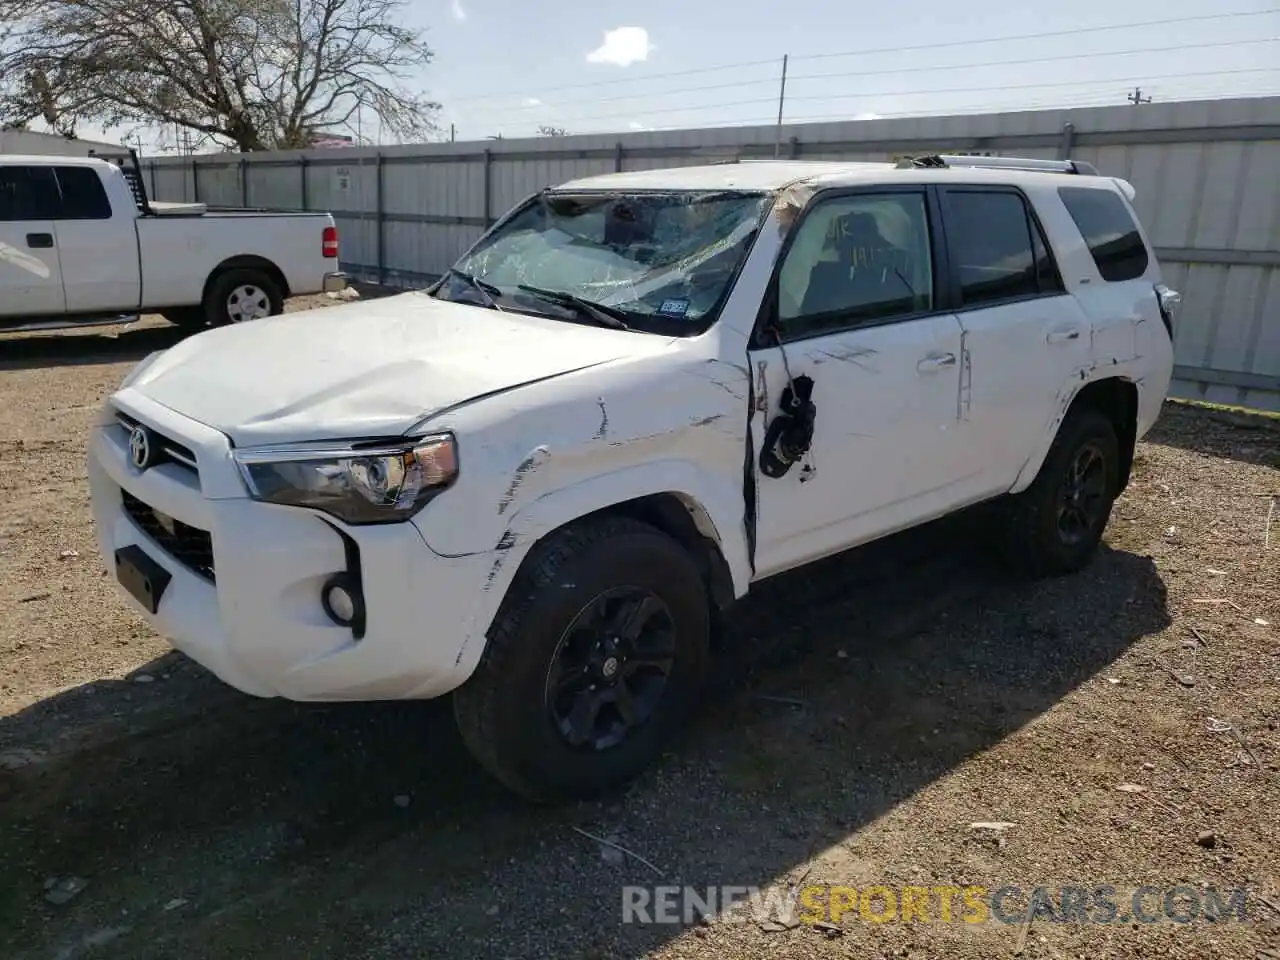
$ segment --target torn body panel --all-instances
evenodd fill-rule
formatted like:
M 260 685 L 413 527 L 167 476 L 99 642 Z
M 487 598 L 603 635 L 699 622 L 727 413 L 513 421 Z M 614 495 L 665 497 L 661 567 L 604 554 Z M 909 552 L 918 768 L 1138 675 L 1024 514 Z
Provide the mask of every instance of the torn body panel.
M 667 492 L 686 497 L 705 513 L 719 542 L 742 541 L 742 491 L 736 481 L 744 443 L 748 384 L 744 365 L 715 358 L 716 337 L 677 342 L 662 354 L 609 364 L 473 404 L 423 425 L 432 430 L 452 430 L 459 439 L 462 480 L 427 506 L 414 520 L 432 551 L 454 557 L 493 549 L 503 536 L 513 536 L 517 550 L 563 523 L 630 498 Z M 722 549 L 742 553 L 742 562 L 729 564 L 744 591 L 747 580 L 744 547 Z

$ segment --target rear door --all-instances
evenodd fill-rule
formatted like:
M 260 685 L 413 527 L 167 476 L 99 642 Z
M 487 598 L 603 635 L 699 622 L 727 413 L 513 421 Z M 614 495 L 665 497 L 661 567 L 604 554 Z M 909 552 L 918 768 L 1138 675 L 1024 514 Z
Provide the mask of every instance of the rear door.
M 132 207 L 114 210 L 98 169 L 90 166 L 61 165 L 54 168 L 61 195 L 61 206 L 55 227 L 61 258 L 67 310 L 72 313 L 107 313 L 137 311 L 140 300 L 140 260 L 135 227 L 136 212 Z
M 61 315 L 66 310 L 59 253 L 56 243 L 53 217 L 57 204 L 57 187 L 51 168 L 42 166 L 0 165 L 0 317 L 29 318 Z
M 941 189 L 953 288 L 952 295 L 963 332 L 965 361 L 960 407 L 970 471 L 981 477 L 981 494 L 991 495 L 1008 491 L 1055 417 L 1062 388 L 1092 359 L 1090 319 L 1066 290 L 1043 230 L 1028 200 L 1015 187 L 949 186 Z

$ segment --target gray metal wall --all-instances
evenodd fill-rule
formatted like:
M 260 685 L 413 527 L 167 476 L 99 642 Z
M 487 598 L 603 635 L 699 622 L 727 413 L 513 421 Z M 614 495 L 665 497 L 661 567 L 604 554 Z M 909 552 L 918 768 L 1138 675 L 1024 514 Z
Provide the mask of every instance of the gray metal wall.
M 91 154 L 110 157 L 125 156 L 128 152 L 118 144 L 66 138 L 62 136 L 35 131 L 12 129 L 0 129 L 0 154 L 85 157 Z
M 1137 188 L 1136 206 L 1161 256 L 1168 282 L 1186 296 L 1177 336 L 1175 395 L 1280 410 L 1280 97 L 1062 110 L 794 125 L 774 127 L 750 127 L 403 146 L 154 160 L 144 165 L 152 195 L 161 200 L 198 200 L 212 205 L 329 210 L 339 223 L 345 268 L 377 282 L 419 284 L 440 274 L 490 223 L 525 196 L 568 179 L 607 172 L 703 163 L 716 158 L 784 156 L 811 159 L 884 160 L 909 153 L 966 151 L 1045 158 L 1069 156 L 1092 162 L 1104 173 L 1128 178 Z

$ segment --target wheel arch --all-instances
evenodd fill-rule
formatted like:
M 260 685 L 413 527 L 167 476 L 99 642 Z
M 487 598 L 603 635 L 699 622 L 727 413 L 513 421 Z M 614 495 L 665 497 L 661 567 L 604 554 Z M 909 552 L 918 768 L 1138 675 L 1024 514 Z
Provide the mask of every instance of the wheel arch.
M 1133 380 L 1122 376 L 1103 376 L 1080 383 L 1074 391 L 1067 394 L 1054 421 L 1047 430 L 1035 455 L 1026 462 L 1011 492 L 1017 493 L 1027 488 L 1035 479 L 1061 426 L 1074 411 L 1081 409 L 1092 409 L 1106 416 L 1113 424 L 1119 443 L 1120 460 L 1117 495 L 1126 488 L 1130 478 L 1136 442 L 1139 404 L 1138 386 Z
M 201 302 L 205 302 L 212 286 L 219 277 L 233 270 L 242 269 L 260 270 L 269 276 L 278 287 L 283 298 L 288 299 L 291 295 L 288 282 L 280 267 L 267 258 L 256 255 L 244 254 L 228 258 L 219 263 L 209 274 L 202 289 Z
M 536 560 L 537 547 L 563 528 L 589 518 L 612 514 L 632 517 L 663 531 L 689 550 L 704 576 L 714 615 L 747 592 L 751 577 L 744 526 L 741 488 L 720 482 L 691 462 L 665 460 L 599 476 L 546 494 L 526 505 L 512 517 L 493 552 L 492 566 L 480 600 L 474 608 L 456 661 L 462 683 L 480 662 L 489 632 L 522 568 Z

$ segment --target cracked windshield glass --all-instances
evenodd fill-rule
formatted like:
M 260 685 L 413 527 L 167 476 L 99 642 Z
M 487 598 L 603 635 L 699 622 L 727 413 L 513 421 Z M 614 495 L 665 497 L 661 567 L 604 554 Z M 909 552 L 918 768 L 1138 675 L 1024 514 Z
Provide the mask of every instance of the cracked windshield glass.
M 516 310 L 612 326 L 679 334 L 697 334 L 712 324 L 757 230 L 768 202 L 767 194 L 717 191 L 658 193 L 545 193 L 534 199 L 453 267 L 436 293 L 436 297 L 505 310 Z

